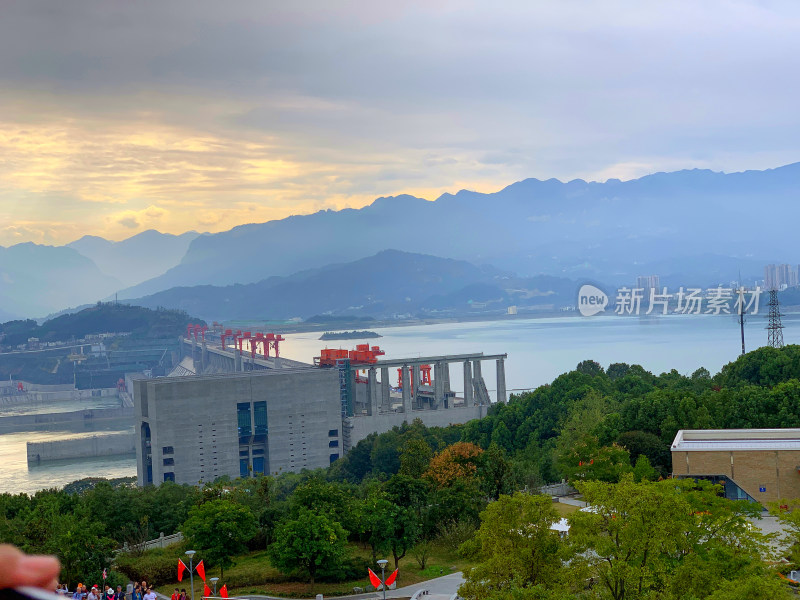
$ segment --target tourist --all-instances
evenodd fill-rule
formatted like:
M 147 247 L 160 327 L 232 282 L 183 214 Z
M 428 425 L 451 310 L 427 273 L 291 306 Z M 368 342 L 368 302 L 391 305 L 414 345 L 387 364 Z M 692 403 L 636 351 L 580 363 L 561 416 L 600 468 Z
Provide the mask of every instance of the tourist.
M 187 594 L 185 588 L 183 589 L 181 589 L 181 593 L 180 600 L 187 600 Z
M 171 596 L 170 600 L 180 600 L 180 592 L 178 588 L 175 588 L 173 593 Z
M 132 596 L 131 600 L 143 600 L 143 595 L 141 586 L 137 583 L 132 594 Z
M 113 588 L 107 584 L 106 583 L 105 588 L 103 595 L 103 599 L 106 600 L 115 600 L 115 596 Z
M 76 587 L 76 591 L 74 592 L 72 596 L 72 600 L 83 600 L 85 597 L 85 589 L 82 584 L 83 583 L 78 583 Z
M 86 600 L 100 600 L 100 595 L 98 594 L 98 590 L 97 586 L 93 586 L 89 592 L 86 598 Z
M 145 595 L 144 594 L 143 600 L 157 600 L 157 596 L 152 587 L 150 587 Z
M 116 589 L 116 593 L 115 594 L 116 600 L 125 600 L 125 594 L 122 589 L 122 585 L 118 585 Z

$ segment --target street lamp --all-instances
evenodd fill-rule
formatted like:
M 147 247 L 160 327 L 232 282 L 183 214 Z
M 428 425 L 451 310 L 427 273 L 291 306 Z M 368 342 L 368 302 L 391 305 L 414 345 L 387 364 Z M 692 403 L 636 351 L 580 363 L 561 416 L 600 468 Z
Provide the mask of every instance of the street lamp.
M 209 579 L 213 584 L 213 595 L 216 596 L 217 587 L 217 583 L 219 580 L 219 578 L 217 577 L 213 577 Z
M 386 600 L 386 595 L 385 572 L 385 568 L 389 561 L 385 559 L 377 560 L 377 564 L 381 567 L 381 579 L 383 591 L 383 600 Z
M 189 571 L 190 569 L 190 580 L 191 596 L 191 600 L 194 600 L 193 576 L 193 558 L 196 553 L 197 552 L 193 550 L 189 550 L 184 553 L 189 556 L 190 564 Z

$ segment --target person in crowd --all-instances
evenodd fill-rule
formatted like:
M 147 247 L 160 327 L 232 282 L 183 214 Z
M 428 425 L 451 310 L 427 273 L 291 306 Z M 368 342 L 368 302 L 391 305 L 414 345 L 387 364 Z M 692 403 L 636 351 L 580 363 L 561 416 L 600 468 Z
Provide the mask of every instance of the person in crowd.
M 143 595 L 141 586 L 138 584 L 136 584 L 133 591 L 131 600 L 143 600 Z
M 86 598 L 86 600 L 100 600 L 100 595 L 97 586 L 93 586 L 89 592 Z
M 187 600 L 187 594 L 185 589 L 184 587 L 181 591 L 180 600 Z
M 103 593 L 103 600 L 115 600 L 115 596 L 113 588 L 107 584 L 106 583 L 105 588 L 105 589 Z
M 143 600 L 157 600 L 157 596 L 152 587 L 148 588 L 147 593 L 144 595 Z
M 170 600 L 180 600 L 180 592 L 178 588 L 175 588 L 173 593 L 171 596 Z
M 116 600 L 125 600 L 125 593 L 124 593 L 121 585 L 118 585 L 116 589 L 115 596 Z
M 82 583 L 78 583 L 76 587 L 76 591 L 72 594 L 72 600 L 82 600 L 86 597 L 83 595 L 85 594 L 84 587 Z

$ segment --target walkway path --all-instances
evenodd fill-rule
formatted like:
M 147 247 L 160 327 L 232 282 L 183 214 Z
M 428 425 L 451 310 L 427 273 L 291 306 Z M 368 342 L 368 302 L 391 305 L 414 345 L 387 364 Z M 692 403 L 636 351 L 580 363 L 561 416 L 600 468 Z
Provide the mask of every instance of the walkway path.
M 387 590 L 386 598 L 407 598 L 411 597 L 420 590 L 427 590 L 428 594 L 423 595 L 422 600 L 450 600 L 464 581 L 463 575 L 460 571 L 448 575 L 393 590 Z M 370 600 L 383 598 L 382 592 L 372 592 L 347 596 L 337 596 L 335 600 Z M 245 598 L 249 600 L 287 600 L 283 598 L 259 595 L 248 595 L 246 596 L 237 596 L 237 598 Z

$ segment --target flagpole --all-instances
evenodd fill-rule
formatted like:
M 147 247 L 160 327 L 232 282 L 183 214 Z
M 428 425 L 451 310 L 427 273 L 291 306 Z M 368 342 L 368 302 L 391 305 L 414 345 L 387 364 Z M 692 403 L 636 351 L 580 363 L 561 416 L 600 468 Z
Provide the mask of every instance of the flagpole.
M 189 556 L 190 560 L 190 568 L 189 566 L 190 574 L 191 600 L 194 600 L 193 574 L 193 557 L 197 551 L 189 550 L 184 553 Z

